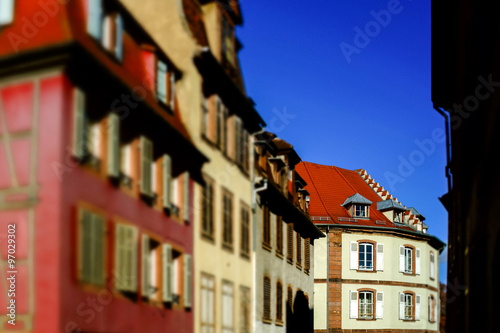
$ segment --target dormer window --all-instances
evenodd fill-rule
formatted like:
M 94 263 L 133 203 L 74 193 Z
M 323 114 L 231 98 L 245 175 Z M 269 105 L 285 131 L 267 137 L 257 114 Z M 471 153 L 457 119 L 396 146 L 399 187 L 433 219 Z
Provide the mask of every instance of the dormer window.
M 372 202 L 364 197 L 358 193 L 357 193 L 345 199 L 345 201 L 341 206 L 345 207 L 353 218 L 369 218 L 369 208 Z
M 399 223 L 403 223 L 402 216 L 402 211 L 394 211 L 393 216 L 394 216 L 394 220 L 392 221 Z
M 387 218 L 395 223 L 403 223 L 403 214 L 407 209 L 399 203 L 394 200 L 390 199 L 389 199 L 378 202 L 377 203 L 377 209 L 383 213 Z
M 365 205 L 357 204 L 355 205 L 354 206 L 354 217 L 367 217 L 367 213 L 368 207 Z

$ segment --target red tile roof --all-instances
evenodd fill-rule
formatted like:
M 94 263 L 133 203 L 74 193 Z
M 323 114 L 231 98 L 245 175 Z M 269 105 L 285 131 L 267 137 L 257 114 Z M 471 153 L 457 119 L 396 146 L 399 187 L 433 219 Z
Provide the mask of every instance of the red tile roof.
M 301 162 L 296 167 L 297 171 L 307 183 L 306 189 L 310 194 L 310 198 L 309 213 L 312 218 L 317 217 L 329 217 L 331 220 L 327 223 L 392 227 L 400 229 L 415 230 L 405 225 L 394 225 L 382 212 L 378 211 L 376 203 L 383 200 L 365 181 L 356 171 L 344 169 L 333 166 L 328 166 L 307 162 Z M 347 197 L 358 193 L 372 202 L 370 208 L 369 219 L 357 219 L 357 223 L 349 220 L 350 216 L 346 208 L 341 206 Z

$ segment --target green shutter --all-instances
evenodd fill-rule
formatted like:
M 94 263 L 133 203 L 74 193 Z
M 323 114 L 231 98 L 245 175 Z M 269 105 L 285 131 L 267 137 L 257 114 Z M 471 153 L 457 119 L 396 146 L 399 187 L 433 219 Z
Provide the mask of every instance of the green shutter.
M 192 259 L 191 255 L 185 253 L 184 258 L 184 306 L 187 307 L 191 307 L 192 305 L 191 301 L 192 297 Z
M 142 297 L 149 297 L 151 289 L 149 288 L 150 284 L 150 262 L 149 237 L 143 233 L 142 238 L 142 291 Z
M 93 261 L 91 264 L 92 270 L 91 278 L 92 282 L 96 285 L 103 286 L 105 283 L 106 274 L 105 259 L 106 249 L 105 238 L 106 234 L 105 227 L 105 221 L 103 217 L 96 214 L 92 214 L 92 225 L 93 251 L 92 255 Z
M 140 142 L 141 169 L 140 175 L 141 179 L 140 185 L 140 189 L 142 194 L 150 197 L 152 196 L 152 166 L 151 168 L 153 157 L 153 146 L 151 141 L 145 137 L 141 135 Z
M 190 175 L 188 171 L 186 171 L 183 176 L 183 197 L 184 195 L 183 202 L 183 215 L 184 221 L 189 222 L 190 218 L 190 190 L 189 192 L 190 187 L 189 185 L 190 179 Z
M 165 154 L 163 157 L 162 165 L 163 167 L 163 207 L 167 209 L 171 209 L 171 168 L 172 170 L 171 163 L 171 159 L 169 155 Z
M 162 290 L 162 297 L 164 302 L 172 302 L 173 284 L 173 278 L 172 255 L 172 247 L 168 244 L 162 244 L 162 261 L 163 265 L 162 284 L 163 285 Z
M 83 91 L 75 86 L 73 93 L 73 154 L 77 159 L 81 160 L 85 156 L 86 148 L 86 126 L 85 101 L 85 95 Z
M 118 178 L 120 173 L 120 130 L 120 120 L 118 115 L 114 113 L 110 113 L 108 119 L 108 165 L 107 165 L 109 177 Z

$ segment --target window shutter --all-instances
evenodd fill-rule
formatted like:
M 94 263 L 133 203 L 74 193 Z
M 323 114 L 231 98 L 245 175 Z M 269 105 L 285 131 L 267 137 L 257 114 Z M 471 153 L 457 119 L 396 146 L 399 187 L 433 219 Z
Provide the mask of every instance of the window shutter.
M 95 284 L 101 286 L 105 284 L 105 261 L 104 257 L 105 251 L 105 222 L 103 217 L 99 215 L 95 214 L 91 214 L 92 218 L 92 230 L 93 246 L 93 253 L 91 265 L 91 275 L 90 280 Z
M 358 318 L 358 292 L 356 291 L 350 291 L 350 318 Z
M 127 242 L 126 245 L 127 257 L 131 262 L 126 264 L 127 270 L 126 269 L 127 285 L 127 290 L 133 292 L 137 292 L 137 265 L 138 245 L 138 241 L 137 237 L 138 233 L 137 229 L 134 227 L 127 227 L 126 230 L 126 238 Z
M 376 318 L 378 319 L 382 319 L 383 317 L 383 311 L 384 293 L 382 292 L 377 292 L 376 295 Z
M 269 277 L 264 277 L 263 296 L 264 300 L 263 309 L 263 318 L 266 319 L 271 319 L 271 282 Z
M 150 282 L 150 266 L 149 259 L 150 261 L 149 251 L 150 253 L 149 246 L 149 237 L 143 233 L 142 238 L 142 279 L 142 296 L 145 297 L 149 297 L 150 295 L 150 290 L 149 286 Z
M 167 102 L 167 67 L 166 63 L 158 59 L 157 64 L 157 85 L 156 89 L 157 97 L 160 101 L 166 104 Z
M 123 33 L 124 25 L 122 16 L 118 13 L 115 18 L 116 31 L 116 35 L 115 48 L 114 52 L 116 56 L 119 61 L 122 61 L 123 55 Z
M 170 78 L 170 87 L 171 91 L 170 92 L 170 107 L 172 110 L 173 112 L 175 105 L 175 74 L 172 72 L 171 71 Z
M 405 312 L 404 314 L 405 306 L 405 297 L 404 293 L 399 293 L 399 318 L 400 320 L 404 320 L 405 318 Z
M 12 23 L 14 16 L 14 0 L 3 0 L 1 1 L 0 2 L 0 25 L 6 25 Z
M 87 32 L 93 37 L 98 40 L 101 40 L 102 34 L 102 21 L 103 15 L 102 0 L 87 0 L 88 11 L 87 12 Z
M 192 305 L 191 301 L 192 299 L 192 269 L 191 271 L 192 265 L 192 256 L 188 254 L 185 254 L 184 257 L 184 306 L 189 309 Z
M 172 252 L 172 247 L 168 244 L 162 244 L 162 254 L 163 270 L 162 275 L 163 279 L 162 284 L 163 285 L 162 292 L 162 297 L 164 302 L 172 302 L 173 285 Z
M 420 266 L 421 260 L 421 253 L 419 248 L 417 248 L 416 251 L 415 268 L 415 274 L 420 275 L 421 273 L 421 264 Z
M 430 255 L 430 278 L 435 278 L 435 256 L 433 252 L 431 252 Z
M 402 245 L 400 245 L 399 248 L 399 272 L 404 272 L 405 268 L 405 247 Z
M 80 241 L 79 248 L 80 251 L 79 256 L 79 273 L 80 281 L 89 283 L 91 280 L 91 268 L 94 248 L 92 245 L 92 214 L 88 211 L 83 209 L 79 209 L 79 243 Z
M 350 244 L 350 269 L 353 270 L 357 270 L 358 268 L 359 261 L 358 254 L 358 243 L 354 241 L 351 241 Z
M 120 173 L 120 137 L 119 133 L 120 120 L 118 115 L 114 113 L 110 113 L 108 117 L 108 166 L 107 164 L 109 177 L 118 178 Z
M 141 193 L 147 196 L 152 196 L 152 183 L 151 166 L 153 158 L 153 151 L 152 142 L 144 136 L 141 136 L 140 141 L 141 171 L 140 175 L 141 179 L 140 187 Z
M 439 311 L 440 307 L 439 306 L 440 299 L 439 298 L 439 294 L 437 294 L 435 298 L 434 305 L 434 315 L 433 317 L 434 321 L 438 321 L 441 315 Z
M 415 320 L 420 320 L 421 306 L 421 295 L 417 294 L 415 300 Z
M 190 186 L 190 175 L 188 171 L 185 171 L 183 175 L 183 218 L 185 222 L 189 222 L 190 218 L 190 190 L 189 192 Z
M 115 258 L 114 262 L 115 280 L 115 288 L 122 291 L 126 290 L 126 272 L 129 270 L 126 266 L 127 262 L 126 258 L 127 252 L 126 245 L 126 227 L 120 224 L 115 224 Z
M 376 264 L 376 270 L 379 271 L 383 271 L 384 269 L 384 244 L 380 243 L 377 244 Z
M 79 88 L 75 87 L 73 91 L 73 154 L 77 159 L 81 160 L 85 156 L 86 148 L 86 126 L 85 101 L 85 93 Z
M 170 209 L 171 205 L 171 159 L 169 155 L 165 154 L 166 155 L 163 155 L 162 163 L 163 169 L 163 207 L 167 209 Z
M 428 296 L 428 321 L 431 322 L 433 321 L 432 314 L 432 300 L 431 296 Z

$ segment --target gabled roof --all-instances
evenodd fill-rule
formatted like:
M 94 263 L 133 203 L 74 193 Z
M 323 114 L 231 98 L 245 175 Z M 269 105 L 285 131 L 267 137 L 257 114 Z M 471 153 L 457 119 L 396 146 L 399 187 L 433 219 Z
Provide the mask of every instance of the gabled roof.
M 328 166 L 307 162 L 301 162 L 296 167 L 296 169 L 308 184 L 306 188 L 310 194 L 309 214 L 314 219 L 317 217 L 329 218 L 328 223 L 347 225 L 351 225 L 379 227 L 383 226 L 400 230 L 415 231 L 411 227 L 404 225 L 396 225 L 391 221 L 381 212 L 377 208 L 376 203 L 382 199 L 365 181 L 356 171 L 344 169 L 333 166 Z M 362 197 L 370 202 L 370 211 L 368 219 L 352 219 L 347 210 L 343 205 L 349 197 Z
M 377 202 L 377 209 L 381 211 L 391 209 L 401 210 L 403 211 L 407 210 L 406 208 L 399 203 L 391 199 L 386 199 L 388 200 L 385 200 Z
M 345 206 L 351 203 L 358 204 L 363 204 L 370 205 L 373 203 L 358 193 L 355 193 L 355 194 L 347 198 L 343 204 L 340 206 Z

